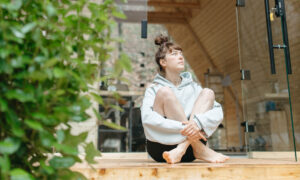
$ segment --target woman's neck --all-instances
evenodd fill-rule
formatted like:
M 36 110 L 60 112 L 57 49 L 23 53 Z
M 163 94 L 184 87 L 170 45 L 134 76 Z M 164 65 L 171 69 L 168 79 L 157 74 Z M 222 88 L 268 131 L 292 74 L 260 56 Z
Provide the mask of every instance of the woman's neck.
M 165 78 L 171 82 L 176 86 L 180 85 L 181 81 L 180 73 L 176 72 L 166 72 L 165 74 Z

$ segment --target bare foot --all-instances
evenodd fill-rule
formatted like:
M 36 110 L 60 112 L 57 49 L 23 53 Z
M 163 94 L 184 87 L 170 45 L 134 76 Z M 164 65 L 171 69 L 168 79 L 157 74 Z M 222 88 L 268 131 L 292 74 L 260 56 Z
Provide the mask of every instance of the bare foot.
M 182 149 L 178 147 L 170 151 L 166 151 L 163 153 L 163 157 L 166 161 L 167 163 L 172 164 L 180 162 L 182 157 L 183 156 L 185 151 L 182 151 Z
M 216 163 L 220 163 L 224 162 L 229 159 L 229 157 L 220 153 L 218 153 L 214 151 L 208 147 L 204 145 L 200 142 L 198 143 L 193 144 L 193 148 L 194 156 L 198 159 L 203 160 L 207 162 Z

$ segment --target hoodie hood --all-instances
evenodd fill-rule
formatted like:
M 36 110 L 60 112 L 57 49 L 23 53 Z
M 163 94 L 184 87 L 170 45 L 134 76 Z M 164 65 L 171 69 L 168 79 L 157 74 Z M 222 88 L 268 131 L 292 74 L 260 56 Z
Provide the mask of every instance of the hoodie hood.
M 158 73 L 155 77 L 153 81 L 153 83 L 155 83 L 159 84 L 163 86 L 166 86 L 171 88 L 174 87 L 176 88 L 176 86 L 171 82 L 162 76 Z M 182 79 L 181 83 L 177 88 L 185 87 L 184 86 L 188 85 L 193 82 L 192 76 L 190 72 L 183 72 L 181 74 L 180 72 L 180 76 L 182 77 Z

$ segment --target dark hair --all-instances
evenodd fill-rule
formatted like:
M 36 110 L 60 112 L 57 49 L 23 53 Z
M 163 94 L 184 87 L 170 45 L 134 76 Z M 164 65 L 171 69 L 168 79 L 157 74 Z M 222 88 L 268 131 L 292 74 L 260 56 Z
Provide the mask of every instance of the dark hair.
M 160 59 L 164 59 L 166 55 L 168 52 L 171 53 L 173 49 L 174 50 L 178 50 L 182 51 L 182 48 L 178 45 L 174 43 L 170 42 L 169 41 L 168 37 L 161 34 L 155 38 L 155 44 L 160 46 L 155 56 L 155 60 L 158 66 L 158 72 L 164 74 L 165 72 L 163 68 L 160 64 Z

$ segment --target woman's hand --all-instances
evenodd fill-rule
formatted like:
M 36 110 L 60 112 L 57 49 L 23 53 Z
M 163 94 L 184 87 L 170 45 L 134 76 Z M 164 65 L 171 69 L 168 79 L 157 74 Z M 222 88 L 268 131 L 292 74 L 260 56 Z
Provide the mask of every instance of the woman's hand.
M 206 141 L 208 140 L 204 137 L 204 136 L 200 131 L 199 127 L 197 126 L 196 121 L 195 123 L 192 119 L 191 121 L 183 122 L 182 124 L 186 125 L 186 126 L 182 131 L 181 129 L 181 134 L 184 136 L 188 136 L 188 140 L 189 139 L 193 141 L 197 141 L 196 140 L 202 139 Z

